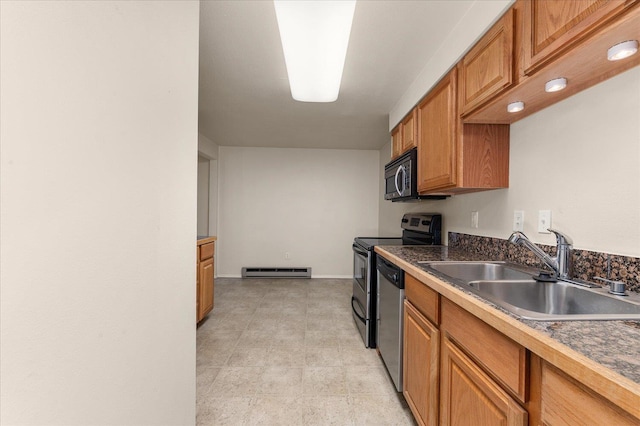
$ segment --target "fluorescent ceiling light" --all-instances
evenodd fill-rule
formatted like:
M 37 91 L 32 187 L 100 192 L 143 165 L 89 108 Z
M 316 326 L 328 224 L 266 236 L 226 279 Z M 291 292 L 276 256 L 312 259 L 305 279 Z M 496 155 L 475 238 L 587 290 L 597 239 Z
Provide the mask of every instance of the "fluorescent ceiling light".
M 292 96 L 296 101 L 311 102 L 332 102 L 337 100 L 341 81 L 355 7 L 356 0 L 324 1 L 298 1 L 274 0 L 275 9 L 282 43 Z

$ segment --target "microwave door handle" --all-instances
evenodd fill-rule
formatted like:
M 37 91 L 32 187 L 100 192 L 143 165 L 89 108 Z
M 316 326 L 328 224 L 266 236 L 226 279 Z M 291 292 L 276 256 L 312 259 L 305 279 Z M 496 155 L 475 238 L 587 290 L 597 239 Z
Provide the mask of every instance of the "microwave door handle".
M 399 195 L 403 196 L 406 189 L 405 183 L 406 179 L 406 172 L 405 167 L 402 165 L 398 167 L 398 168 L 395 175 L 395 183 L 396 189 Z M 398 176 L 402 171 L 402 189 L 401 191 L 398 185 Z

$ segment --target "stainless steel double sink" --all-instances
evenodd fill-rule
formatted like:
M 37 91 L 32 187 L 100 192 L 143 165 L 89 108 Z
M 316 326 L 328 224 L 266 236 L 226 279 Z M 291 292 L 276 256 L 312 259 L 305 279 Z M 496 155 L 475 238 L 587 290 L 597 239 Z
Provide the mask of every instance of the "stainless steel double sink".
M 425 270 L 452 282 L 490 301 L 523 319 L 554 321 L 563 320 L 640 320 L 640 298 L 628 296 L 615 296 L 608 293 L 606 288 L 595 287 L 589 288 L 563 281 L 551 282 L 536 281 L 532 277 L 536 272 L 502 262 L 418 262 Z

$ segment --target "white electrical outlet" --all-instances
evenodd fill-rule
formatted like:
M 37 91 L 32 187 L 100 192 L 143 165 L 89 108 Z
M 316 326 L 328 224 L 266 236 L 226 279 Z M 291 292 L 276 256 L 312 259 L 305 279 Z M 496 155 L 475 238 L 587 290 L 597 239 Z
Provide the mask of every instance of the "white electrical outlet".
M 549 233 L 548 228 L 552 227 L 551 220 L 551 211 L 549 210 L 541 210 L 539 211 L 538 222 L 538 233 L 550 234 Z
M 513 225 L 513 231 L 518 231 L 523 232 L 524 226 L 524 211 L 520 210 L 514 210 Z
M 478 228 L 479 226 L 479 222 L 478 211 L 472 211 L 471 214 L 471 224 L 472 228 Z
M 289 252 L 285 252 L 284 257 L 287 260 L 291 259 L 290 258 L 290 254 Z

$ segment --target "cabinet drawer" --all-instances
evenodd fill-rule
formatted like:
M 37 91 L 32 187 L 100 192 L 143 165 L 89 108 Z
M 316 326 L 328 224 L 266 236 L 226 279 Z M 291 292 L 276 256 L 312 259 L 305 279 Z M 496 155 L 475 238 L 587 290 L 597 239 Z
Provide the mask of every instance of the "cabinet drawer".
M 485 425 L 524 426 L 528 425 L 528 413 L 506 392 L 490 377 L 452 341 L 445 337 L 442 341 L 442 349 L 441 353 L 442 361 L 440 426 L 462 425 Z
M 640 420 L 611 403 L 601 396 L 596 394 L 546 362 L 542 362 L 541 397 L 541 412 L 542 424 L 575 426 L 580 425 L 608 425 L 625 426 L 638 425 Z
M 210 243 L 204 244 L 200 246 L 200 261 L 210 258 L 214 256 L 214 242 Z
M 412 305 L 418 309 L 418 311 L 435 324 L 439 324 L 440 319 L 439 306 L 439 294 L 409 274 L 405 274 L 405 293 L 406 299 L 410 301 Z
M 447 299 L 442 297 L 441 316 L 441 329 L 447 333 L 452 339 L 482 366 L 485 370 L 523 403 L 526 399 L 527 379 L 527 362 L 526 349 L 484 322 Z

